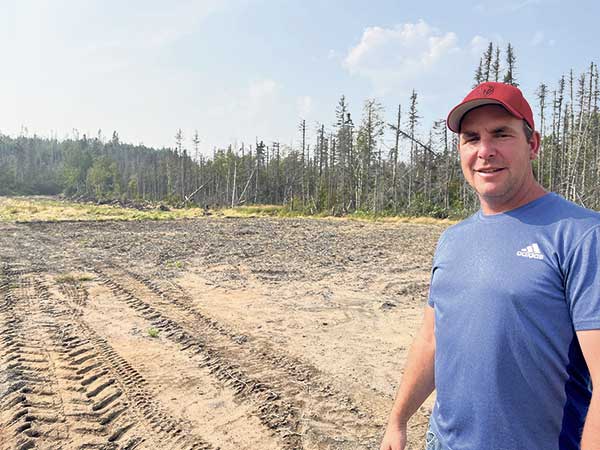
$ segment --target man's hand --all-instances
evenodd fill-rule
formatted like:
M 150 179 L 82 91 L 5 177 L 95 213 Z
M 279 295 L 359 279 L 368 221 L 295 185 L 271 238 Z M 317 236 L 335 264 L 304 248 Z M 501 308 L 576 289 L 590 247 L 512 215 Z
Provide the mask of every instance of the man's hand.
M 407 436 L 406 425 L 400 425 L 394 424 L 390 422 L 388 425 L 379 450 L 404 450 L 407 442 Z

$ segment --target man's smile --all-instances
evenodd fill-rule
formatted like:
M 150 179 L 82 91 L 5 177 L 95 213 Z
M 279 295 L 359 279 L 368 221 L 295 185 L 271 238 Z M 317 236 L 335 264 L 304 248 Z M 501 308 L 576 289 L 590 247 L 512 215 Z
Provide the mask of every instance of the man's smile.
M 497 167 L 495 168 L 485 168 L 475 169 L 474 168 L 475 172 L 482 174 L 491 174 L 499 172 L 505 170 L 505 168 L 501 167 Z

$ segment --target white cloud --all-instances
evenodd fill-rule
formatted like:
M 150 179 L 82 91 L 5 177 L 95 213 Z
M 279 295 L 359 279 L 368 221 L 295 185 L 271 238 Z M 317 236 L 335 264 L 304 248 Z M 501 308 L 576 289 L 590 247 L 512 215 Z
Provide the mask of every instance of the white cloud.
M 416 23 L 401 24 L 391 28 L 379 27 L 370 27 L 364 30 L 359 42 L 349 50 L 343 62 L 343 67 L 351 74 L 369 81 L 373 90 L 366 95 L 395 100 L 405 106 L 413 89 L 417 92 L 419 109 L 424 117 L 433 117 L 437 119 L 433 114 L 439 114 L 439 105 L 450 105 L 457 101 L 457 91 L 464 94 L 473 83 L 475 72 L 480 58 L 491 42 L 497 47 L 504 48 L 504 38 L 498 34 L 488 36 L 471 34 L 459 36 L 451 30 L 440 30 L 421 20 Z
M 482 53 L 486 50 L 489 44 L 490 40 L 486 38 L 479 35 L 475 35 L 471 40 L 469 45 L 470 51 L 474 56 L 480 57 Z
M 399 25 L 393 28 L 369 27 L 364 32 L 359 43 L 349 51 L 343 63 L 345 68 L 352 74 L 365 77 L 371 80 L 378 94 L 383 94 L 396 87 L 409 85 L 419 80 L 425 75 L 438 74 L 437 70 L 441 64 L 451 60 L 456 53 L 460 51 L 456 34 L 452 32 L 442 32 L 421 20 L 414 24 L 410 23 Z
M 386 58 L 392 56 L 392 60 L 398 64 L 407 63 L 427 67 L 437 60 L 441 55 L 454 47 L 456 40 L 456 35 L 452 32 L 441 35 L 439 31 L 421 20 L 415 24 L 408 23 L 389 29 L 378 27 L 368 27 L 364 32 L 359 44 L 350 50 L 344 62 L 349 71 L 362 71 L 366 66 L 371 67 L 382 65 L 387 65 Z M 397 52 L 391 55 L 390 52 Z

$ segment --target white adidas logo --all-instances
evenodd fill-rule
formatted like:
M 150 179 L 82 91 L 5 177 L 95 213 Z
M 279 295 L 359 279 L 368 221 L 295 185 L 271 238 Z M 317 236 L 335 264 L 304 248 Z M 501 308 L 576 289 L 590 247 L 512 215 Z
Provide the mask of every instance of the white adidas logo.
M 541 260 L 544 259 L 544 255 L 541 252 L 539 247 L 537 243 L 533 243 L 525 248 L 522 248 L 519 252 L 518 250 L 516 254 L 523 257 Z

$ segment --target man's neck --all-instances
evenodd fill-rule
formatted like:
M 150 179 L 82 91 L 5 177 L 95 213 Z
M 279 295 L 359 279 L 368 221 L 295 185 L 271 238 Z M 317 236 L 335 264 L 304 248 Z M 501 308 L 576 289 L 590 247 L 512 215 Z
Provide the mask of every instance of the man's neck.
M 491 215 L 503 213 L 516 209 L 533 201 L 545 195 L 547 192 L 539 183 L 534 182 L 530 189 L 525 191 L 525 194 L 519 197 L 510 199 L 509 201 L 505 201 L 499 200 L 480 197 L 480 203 L 482 212 L 486 215 Z

